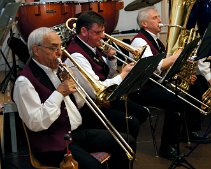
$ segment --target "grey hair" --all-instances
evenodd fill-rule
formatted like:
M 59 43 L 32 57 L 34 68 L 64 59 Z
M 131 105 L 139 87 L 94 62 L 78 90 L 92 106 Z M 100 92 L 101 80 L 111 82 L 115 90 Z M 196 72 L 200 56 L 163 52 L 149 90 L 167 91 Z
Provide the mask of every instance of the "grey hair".
M 30 34 L 28 38 L 28 48 L 30 56 L 33 57 L 33 53 L 32 48 L 33 45 L 42 45 L 43 43 L 43 37 L 48 34 L 52 32 L 56 32 L 53 29 L 45 27 L 41 27 L 37 29 L 36 29 L 30 33 Z
M 139 10 L 137 17 L 137 23 L 141 29 L 141 26 L 142 28 L 141 22 L 148 19 L 150 9 L 151 10 L 156 10 L 157 11 L 156 7 L 154 6 L 150 6 L 143 8 Z

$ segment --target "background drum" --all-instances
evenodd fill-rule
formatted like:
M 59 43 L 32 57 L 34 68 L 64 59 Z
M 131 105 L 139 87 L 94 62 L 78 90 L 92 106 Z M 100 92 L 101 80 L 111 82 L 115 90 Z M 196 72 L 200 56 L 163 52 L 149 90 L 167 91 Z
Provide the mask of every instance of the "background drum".
M 73 2 L 64 2 L 66 3 L 60 2 L 54 2 L 38 3 L 34 2 L 36 3 L 32 3 L 22 4 L 20 7 L 18 11 L 17 18 L 18 23 L 17 24 L 18 29 L 25 41 L 26 40 L 27 42 L 28 35 L 35 29 L 43 26 L 50 27 L 61 24 L 67 22 L 65 21 L 71 17 L 74 17 L 75 13 L 75 9 L 74 4 Z
M 51 27 L 65 23 L 67 19 L 75 17 L 77 17 L 79 13 L 84 11 L 91 10 L 92 10 L 99 13 L 105 18 L 106 22 L 106 26 L 105 31 L 109 34 L 113 32 L 118 22 L 119 16 L 119 10 L 124 8 L 124 2 L 122 1 L 94 2 L 96 1 L 91 2 L 75 3 L 70 1 L 68 2 L 55 2 L 35 3 L 37 2 L 22 4 L 20 7 L 18 11 L 17 18 L 18 23 L 17 24 L 18 29 L 25 41 L 27 41 L 28 35 L 35 29 L 43 26 L 50 27 Z
M 117 25 L 119 18 L 119 10 L 124 8 L 124 2 L 122 1 L 108 1 L 106 2 L 93 2 L 81 3 L 81 12 L 89 10 L 92 10 L 102 15 L 104 18 L 106 22 L 105 32 L 109 34 L 111 34 L 113 32 Z

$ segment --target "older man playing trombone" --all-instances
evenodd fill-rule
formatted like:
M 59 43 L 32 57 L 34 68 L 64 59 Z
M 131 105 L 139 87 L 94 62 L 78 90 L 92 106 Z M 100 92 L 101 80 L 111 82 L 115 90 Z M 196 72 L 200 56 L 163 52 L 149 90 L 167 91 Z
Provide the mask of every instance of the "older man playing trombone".
M 55 31 L 49 28 L 42 27 L 33 31 L 28 38 L 28 48 L 32 58 L 20 74 L 16 81 L 14 86 L 13 99 L 17 105 L 18 110 L 20 117 L 27 127 L 28 134 L 33 155 L 44 165 L 47 165 L 55 167 L 59 167 L 60 162 L 63 160 L 67 145 L 64 139 L 64 134 L 71 132 L 73 143 L 69 145 L 69 149 L 71 150 L 73 157 L 79 164 L 79 169 L 103 169 L 106 167 L 89 154 L 98 151 L 104 151 L 112 154 L 109 164 L 109 168 L 114 169 L 118 168 L 125 169 L 130 169 L 129 162 L 134 160 L 134 154 L 129 154 L 133 157 L 128 160 L 128 155 L 122 148 L 111 134 L 106 129 L 93 129 L 85 128 L 83 124 L 83 119 L 78 109 L 83 105 L 85 100 L 77 92 L 76 82 L 68 76 L 63 76 L 62 82 L 57 75 L 58 61 L 62 54 L 61 47 L 62 41 Z M 129 142 L 131 149 L 135 152 L 136 146 L 135 139 L 121 132 L 122 137 Z

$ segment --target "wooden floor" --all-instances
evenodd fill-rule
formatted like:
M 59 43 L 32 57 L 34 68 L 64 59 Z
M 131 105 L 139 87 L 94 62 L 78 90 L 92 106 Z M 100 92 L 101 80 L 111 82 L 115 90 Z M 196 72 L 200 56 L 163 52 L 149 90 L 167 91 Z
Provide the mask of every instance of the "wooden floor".
M 135 162 L 134 169 L 162 169 L 183 168 L 187 168 L 185 167 L 172 165 L 175 164 L 187 164 L 182 162 L 181 162 L 180 158 L 173 163 L 173 162 L 160 157 L 155 157 L 154 151 L 151 134 L 150 135 L 150 130 L 149 123 L 147 122 L 141 126 L 140 134 L 139 135 L 136 161 Z M 193 167 L 197 169 L 210 169 L 211 167 L 211 159 L 210 161 L 211 153 L 211 144 L 202 144 L 198 145 L 193 143 L 191 145 L 187 145 L 187 144 L 182 143 L 180 144 L 179 144 L 181 155 L 182 159 L 186 160 Z M 156 136 L 158 147 L 159 149 L 160 141 L 160 137 L 162 129 L 163 118 L 163 114 L 161 114 L 160 117 L 158 127 L 156 131 Z M 211 120 L 211 113 L 210 115 L 204 116 L 203 119 L 203 134 L 207 129 L 209 130 L 208 126 L 210 126 Z
M 180 166 L 170 166 L 173 164 L 172 161 L 167 160 L 159 157 L 155 157 L 154 151 L 151 134 L 149 125 L 149 121 L 147 121 L 141 126 L 140 133 L 138 138 L 137 147 L 137 153 L 136 158 L 133 169 L 156 169 L 187 168 Z M 191 144 L 189 147 L 185 144 L 180 144 L 181 154 L 188 155 L 183 158 L 193 166 L 193 168 L 200 169 L 211 169 L 211 144 L 199 145 L 190 153 L 191 149 L 189 148 L 195 146 L 195 144 Z M 7 152 L 4 154 L 4 169 L 32 169 L 32 167 L 30 166 L 28 154 L 26 147 L 21 146 L 16 153 Z M 162 132 L 163 117 L 163 113 L 160 113 L 158 124 L 156 131 L 156 138 L 158 147 L 159 149 L 161 130 Z M 203 131 L 205 131 L 211 122 L 211 115 L 203 116 Z M 5 103 L 10 102 L 9 96 L 8 92 L 4 94 L 0 93 L 0 105 Z M 0 126 L 3 126 L 2 121 L 2 115 L 0 115 Z M 181 162 L 178 157 L 177 164 L 186 164 Z

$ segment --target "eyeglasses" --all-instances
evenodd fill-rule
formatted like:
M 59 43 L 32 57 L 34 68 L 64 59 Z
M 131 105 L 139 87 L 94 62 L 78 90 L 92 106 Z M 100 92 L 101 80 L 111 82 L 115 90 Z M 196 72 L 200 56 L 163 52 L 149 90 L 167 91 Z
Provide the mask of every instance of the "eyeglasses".
M 91 29 L 88 29 L 94 32 L 95 34 L 99 35 L 104 34 L 105 30 L 96 31 Z
M 61 50 L 61 46 L 59 47 L 51 47 L 40 45 L 38 45 L 38 46 L 49 49 L 50 51 L 55 52 L 60 52 Z

